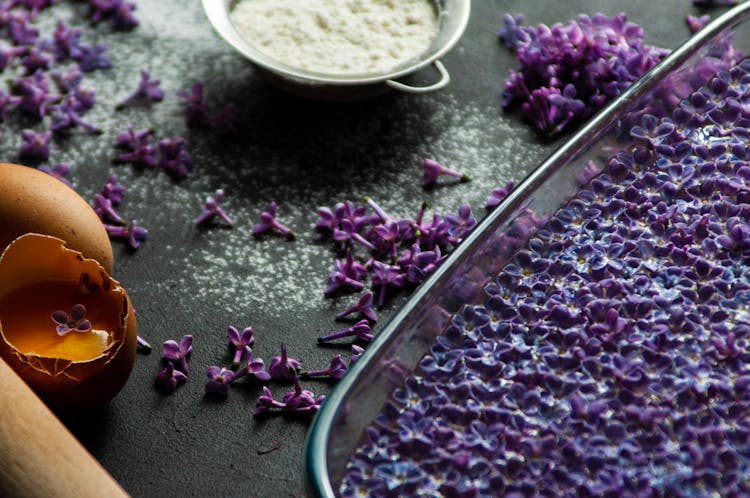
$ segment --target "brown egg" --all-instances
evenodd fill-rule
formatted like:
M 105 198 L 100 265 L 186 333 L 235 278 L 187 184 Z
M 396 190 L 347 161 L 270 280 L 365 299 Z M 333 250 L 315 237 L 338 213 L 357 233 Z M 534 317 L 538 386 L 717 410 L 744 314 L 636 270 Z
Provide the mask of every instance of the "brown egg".
M 127 380 L 133 367 L 137 344 L 137 329 L 133 308 L 127 293 L 96 260 L 85 258 L 80 252 L 67 248 L 64 241 L 53 236 L 30 233 L 18 237 L 7 246 L 0 256 L 0 357 L 8 363 L 44 401 L 54 408 L 69 409 L 90 408 L 107 402 L 120 390 Z
M 54 177 L 36 169 L 14 164 L 0 163 L 0 252 L 18 236 L 28 233 L 38 233 L 55 236 L 65 241 L 69 248 L 79 251 L 85 256 L 99 261 L 108 273 L 112 273 L 113 255 L 111 243 L 102 223 L 89 204 L 72 189 Z

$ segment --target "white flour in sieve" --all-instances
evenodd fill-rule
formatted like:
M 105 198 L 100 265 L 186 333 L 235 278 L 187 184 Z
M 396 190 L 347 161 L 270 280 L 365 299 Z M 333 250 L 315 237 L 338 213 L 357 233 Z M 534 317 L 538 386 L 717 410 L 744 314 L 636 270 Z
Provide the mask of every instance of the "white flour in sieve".
M 385 72 L 426 51 L 439 30 L 435 3 L 431 0 L 240 0 L 232 10 L 229 17 L 240 35 L 269 57 L 293 67 L 324 73 L 344 75 Z

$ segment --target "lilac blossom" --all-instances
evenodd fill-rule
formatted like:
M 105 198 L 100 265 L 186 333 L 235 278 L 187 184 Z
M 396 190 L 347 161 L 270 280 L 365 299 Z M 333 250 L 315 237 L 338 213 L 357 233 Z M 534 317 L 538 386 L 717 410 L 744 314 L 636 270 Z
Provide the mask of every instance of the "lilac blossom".
M 351 347 L 350 364 L 352 364 L 356 362 L 364 352 L 364 348 L 358 345 L 352 343 Z
M 316 397 L 311 391 L 302 389 L 296 371 L 293 377 L 294 386 L 294 390 L 284 395 L 281 401 L 275 400 L 272 393 L 268 388 L 264 386 L 262 395 L 257 399 L 256 407 L 253 413 L 256 416 L 267 412 L 272 409 L 277 409 L 289 413 L 313 415 L 317 412 L 326 397 L 322 396 Z
M 121 202 L 126 191 L 126 187 L 119 183 L 118 177 L 115 175 L 111 175 L 101 190 L 100 194 L 111 201 L 113 205 L 117 205 Z
M 523 18 L 522 14 L 512 15 L 506 13 L 503 16 L 504 27 L 498 31 L 498 37 L 508 49 L 514 50 L 519 42 L 520 36 L 519 28 L 522 24 Z
M 192 351 L 193 336 L 188 334 L 183 336 L 178 344 L 175 340 L 168 340 L 163 343 L 163 359 L 172 361 L 176 363 L 176 368 L 184 374 L 188 374 L 188 358 Z
M 108 198 L 101 194 L 96 194 L 94 198 L 93 209 L 100 219 L 104 221 L 108 219 L 119 224 L 125 224 L 127 223 L 117 212 L 114 207 L 113 202 L 110 198 Z
M 156 156 L 156 150 L 151 143 L 152 135 L 150 130 L 144 129 L 135 131 L 132 127 L 128 127 L 127 131 L 118 134 L 116 139 L 118 148 L 124 149 L 126 151 L 117 156 L 117 161 L 122 162 L 129 162 L 141 166 L 152 168 L 156 167 L 158 163 Z
M 379 288 L 378 301 L 378 306 L 382 307 L 385 301 L 386 293 L 389 287 L 403 287 L 405 279 L 398 266 L 388 265 L 379 261 L 375 261 L 373 264 L 373 277 L 372 281 L 374 287 Z
M 334 269 L 329 275 L 328 282 L 324 290 L 324 295 L 331 295 L 342 289 L 356 290 L 360 290 L 365 287 L 361 280 L 369 273 L 364 265 L 354 260 L 353 252 L 349 249 L 344 260 L 336 260 L 334 263 Z
M 336 380 L 343 378 L 347 370 L 346 364 L 341 355 L 337 354 L 332 359 L 329 366 L 326 369 L 302 371 L 299 375 L 303 377 L 329 377 Z
M 461 182 L 468 182 L 472 179 L 465 174 L 443 166 L 437 162 L 433 160 L 425 158 L 423 162 L 423 167 L 424 171 L 422 181 L 422 185 L 425 187 L 433 186 L 437 181 L 440 176 L 447 176 L 456 178 Z
M 148 230 L 138 225 L 137 220 L 132 220 L 125 226 L 118 226 L 105 224 L 105 228 L 111 238 L 126 239 L 128 243 L 133 249 L 139 248 L 142 242 L 145 241 L 148 235 Z
M 39 166 L 39 170 L 44 172 L 56 178 L 70 187 L 73 187 L 67 177 L 70 171 L 70 166 L 65 163 L 59 163 L 52 167 L 45 165 Z
M 81 71 L 85 73 L 95 71 L 93 70 L 109 68 L 113 65 L 111 59 L 107 54 L 107 46 L 104 44 L 100 44 L 95 46 L 79 45 L 79 54 L 75 58 Z
M 338 320 L 349 316 L 353 314 L 358 313 L 365 317 L 372 322 L 377 322 L 377 315 L 373 307 L 373 294 L 371 291 L 367 291 L 359 298 L 357 302 L 345 310 L 336 315 Z
M 245 346 L 242 360 L 246 366 L 240 368 L 237 372 L 237 377 L 241 376 L 251 376 L 262 381 L 267 381 L 272 378 L 271 374 L 266 370 L 264 361 L 260 358 L 255 358 L 251 349 L 250 346 Z
M 208 110 L 208 106 L 204 99 L 203 85 L 200 83 L 195 83 L 189 91 L 179 91 L 177 95 L 185 102 L 185 115 L 188 126 L 208 126 L 211 121 Z
M 56 324 L 56 331 L 59 336 L 63 336 L 72 331 L 81 332 L 87 332 L 91 330 L 92 326 L 90 321 L 85 318 L 86 312 L 86 307 L 82 304 L 77 304 L 72 307 L 69 316 L 65 311 L 59 310 L 52 313 L 51 316 L 52 321 Z
M 301 363 L 296 359 L 288 356 L 287 352 L 286 343 L 281 343 L 281 354 L 272 358 L 268 370 L 268 372 L 273 379 L 285 379 L 290 380 L 295 377 L 297 372 L 301 367 Z
M 276 230 L 288 238 L 292 240 L 296 237 L 293 231 L 277 220 L 276 215 L 278 207 L 275 201 L 271 201 L 266 211 L 263 211 L 260 216 L 260 222 L 253 227 L 252 234 L 256 237 L 272 230 Z
M 139 25 L 139 20 L 135 17 L 134 12 L 136 9 L 136 4 L 132 2 L 119 1 L 111 17 L 111 25 L 114 30 L 123 31 L 128 31 L 133 29 Z
M 164 93 L 160 86 L 160 80 L 151 78 L 150 72 L 146 70 L 140 70 L 140 80 L 135 91 L 114 107 L 117 109 L 122 109 L 128 106 L 139 105 L 149 105 L 153 103 L 160 102 L 164 99 Z
M 227 331 L 227 335 L 230 342 L 235 349 L 232 364 L 233 366 L 237 366 L 241 363 L 245 348 L 253 346 L 255 341 L 253 327 L 246 327 L 241 332 L 235 327 L 229 324 Z
M 196 224 L 204 223 L 213 218 L 218 218 L 224 222 L 228 226 L 233 226 L 234 222 L 220 205 L 224 198 L 224 191 L 221 189 L 217 189 L 213 196 L 210 196 L 206 199 L 203 210 L 196 220 Z
M 181 137 L 172 137 L 170 138 L 163 138 L 158 142 L 159 156 L 158 165 L 168 172 L 180 179 L 187 177 L 192 169 L 192 160 L 185 148 L 185 139 Z
M 490 196 L 487 200 L 485 204 L 486 209 L 491 209 L 495 207 L 501 203 L 508 195 L 512 191 L 515 186 L 514 182 L 510 181 L 503 187 L 498 187 L 492 190 Z
M 158 373 L 155 379 L 155 386 L 163 392 L 167 394 L 171 394 L 175 392 L 177 388 L 186 383 L 187 379 L 187 375 L 174 367 L 173 361 L 168 361 L 166 367 Z
M 19 158 L 32 161 L 41 160 L 48 160 L 50 152 L 50 144 L 52 137 L 52 131 L 47 131 L 38 133 L 32 130 L 22 130 L 22 135 L 23 143 L 19 150 Z
M 365 342 L 370 342 L 373 338 L 372 329 L 367 319 L 363 319 L 350 327 L 337 331 L 335 331 L 318 338 L 318 342 L 321 343 L 328 342 L 339 339 L 353 336 Z
M 698 17 L 690 15 L 686 15 L 686 23 L 691 33 L 695 33 L 705 26 L 710 22 L 710 15 L 705 15 Z
M 14 92 L 21 98 L 18 102 L 18 107 L 23 113 L 38 119 L 41 119 L 48 114 L 49 104 L 59 102 L 60 96 L 49 94 L 46 73 L 38 72 L 33 75 L 28 77 L 15 79 L 12 86 Z
M 207 371 L 207 377 L 209 379 L 205 385 L 205 393 L 223 396 L 227 395 L 230 389 L 230 385 L 235 378 L 235 373 L 231 370 L 226 369 L 218 366 L 210 366 Z

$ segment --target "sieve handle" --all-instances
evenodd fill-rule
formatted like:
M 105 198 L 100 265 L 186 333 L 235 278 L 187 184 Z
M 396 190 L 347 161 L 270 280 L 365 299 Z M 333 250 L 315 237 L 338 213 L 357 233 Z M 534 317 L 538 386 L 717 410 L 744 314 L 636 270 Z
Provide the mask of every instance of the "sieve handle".
M 72 498 L 76 497 L 127 497 L 126 492 L 87 451 L 26 384 L 4 361 L 0 359 L 0 389 L 2 393 L 2 409 L 0 418 L 0 495 L 29 498 L 56 497 Z
M 409 85 L 393 80 L 386 80 L 385 83 L 388 87 L 411 94 L 423 94 L 439 90 L 447 86 L 450 82 L 450 75 L 442 63 L 438 59 L 432 63 L 440 75 L 440 80 L 432 85 L 419 87 Z

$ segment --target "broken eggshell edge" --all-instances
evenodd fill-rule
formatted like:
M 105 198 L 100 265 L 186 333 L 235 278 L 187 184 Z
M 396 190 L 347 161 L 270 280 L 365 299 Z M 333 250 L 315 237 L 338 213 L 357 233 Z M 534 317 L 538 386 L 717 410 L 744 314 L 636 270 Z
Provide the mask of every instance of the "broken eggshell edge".
M 0 316 L 0 355 L 50 407 L 60 409 L 84 409 L 102 405 L 116 395 L 126 383 L 134 364 L 137 345 L 137 328 L 133 306 L 125 289 L 109 275 L 98 261 L 86 258 L 79 252 L 66 247 L 65 241 L 56 237 L 34 233 L 29 233 L 14 239 L 0 255 L 0 300 L 15 289 L 39 282 L 54 280 L 79 282 L 92 289 L 97 288 L 115 300 L 119 326 L 111 332 L 111 344 L 99 357 L 83 361 L 74 361 L 23 353 L 9 343 L 2 330 L 2 316 Z

